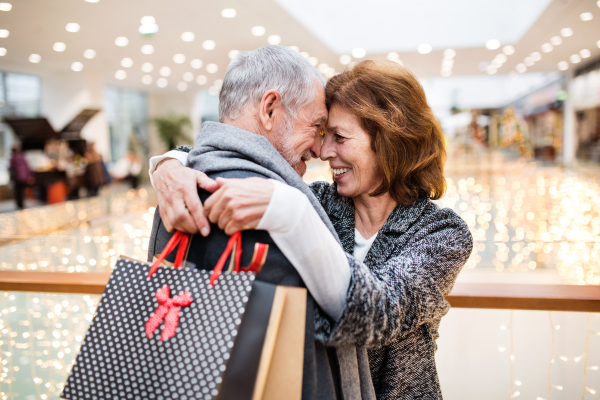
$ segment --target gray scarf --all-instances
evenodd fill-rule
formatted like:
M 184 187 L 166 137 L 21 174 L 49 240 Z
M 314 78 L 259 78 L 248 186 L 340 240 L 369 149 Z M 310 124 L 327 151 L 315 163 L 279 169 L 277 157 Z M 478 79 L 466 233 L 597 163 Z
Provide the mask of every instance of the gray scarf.
M 339 243 L 339 238 L 323 208 L 308 186 L 265 137 L 230 125 L 213 122 L 205 122 L 187 159 L 187 166 L 208 174 L 230 171 L 250 171 L 284 183 L 297 189 L 306 195 L 314 208 L 329 230 Z M 353 346 L 336 347 L 340 369 L 342 388 L 345 400 L 375 400 L 375 396 L 370 373 L 366 349 Z

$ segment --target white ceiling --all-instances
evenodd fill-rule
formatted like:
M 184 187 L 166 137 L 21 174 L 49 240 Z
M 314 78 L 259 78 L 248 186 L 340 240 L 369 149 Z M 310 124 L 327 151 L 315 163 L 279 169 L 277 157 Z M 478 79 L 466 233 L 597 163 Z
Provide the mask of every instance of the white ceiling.
M 388 50 L 397 50 L 404 64 L 419 77 L 440 77 L 443 49 L 450 47 L 457 49 L 452 76 L 488 75 L 479 66 L 490 61 L 501 51 L 485 49 L 485 40 L 496 38 L 504 44 L 512 43 L 516 50 L 498 70 L 498 75 L 514 72 L 516 66 L 533 52 L 541 52 L 541 46 L 567 26 L 575 33 L 549 53 L 542 53 L 542 59 L 528 68 L 527 72 L 557 72 L 557 64 L 584 49 L 590 50 L 592 59 L 600 56 L 596 42 L 600 40 L 600 9 L 594 0 L 344 0 L 149 0 L 100 0 L 97 4 L 81 0 L 1 0 L 13 3 L 12 11 L 0 12 L 0 29 L 9 29 L 9 38 L 0 38 L 0 47 L 7 48 L 7 54 L 0 58 L 0 70 L 32 71 L 39 74 L 101 74 L 107 84 L 155 92 L 175 90 L 185 72 L 207 76 L 208 84 L 200 86 L 194 82 L 189 83 L 189 91 L 206 89 L 223 76 L 228 63 L 230 50 L 250 50 L 267 44 L 267 36 L 274 34 L 281 36 L 283 45 L 297 47 L 341 72 L 345 67 L 338 62 L 339 55 L 361 45 L 368 50 L 365 58 L 385 59 Z M 155 17 L 160 31 L 148 39 L 139 33 L 140 19 L 147 15 Z M 158 72 L 164 65 L 172 69 L 166 89 L 159 89 L 155 83 L 160 76 Z M 147 61 L 153 64 L 152 85 L 143 85 L 141 65 Z M 416 52 L 416 44 L 428 42 L 435 48 L 431 53 L 423 55 Z M 236 8 L 237 16 L 231 19 L 222 18 L 221 10 L 225 8 Z M 65 25 L 71 22 L 77 22 L 82 28 L 78 33 L 66 32 Z M 251 35 L 252 26 L 265 26 L 266 34 L 260 37 Z M 152 44 L 156 51 L 151 55 L 143 55 L 140 50 L 143 44 Z M 216 41 L 216 49 L 208 51 L 202 48 L 202 42 L 208 39 Z M 190 59 L 200 58 L 204 65 L 199 71 L 190 67 Z M 197 39 L 189 43 L 182 41 L 181 33 L 191 31 Z M 115 39 L 120 36 L 128 37 L 130 43 L 124 47 L 115 46 Z M 83 57 L 84 49 L 94 49 L 98 56 L 90 61 Z M 67 48 L 63 53 L 52 50 L 54 42 L 64 42 Z M 177 65 L 173 60 L 174 54 L 184 54 L 187 62 Z M 34 53 L 42 56 L 39 64 L 31 64 L 27 58 Z M 215 73 L 207 73 L 205 66 L 210 63 L 218 64 L 219 70 Z M 594 19 L 582 22 L 579 15 L 584 12 L 592 12 Z M 70 69 L 73 62 L 82 62 L 83 72 L 75 72 Z M 125 68 L 120 65 L 122 58 L 133 59 L 133 67 Z M 124 69 L 128 76 L 123 80 L 117 80 L 114 73 Z M 569 63 L 571 70 L 587 61 L 583 60 L 580 64 Z
M 371 53 L 416 51 L 418 45 L 425 43 L 430 44 L 435 49 L 481 47 L 490 39 L 496 39 L 505 44 L 516 43 L 549 4 L 550 0 L 371 0 L 275 0 L 322 41 L 338 54 L 348 54 L 355 48 L 360 47 Z

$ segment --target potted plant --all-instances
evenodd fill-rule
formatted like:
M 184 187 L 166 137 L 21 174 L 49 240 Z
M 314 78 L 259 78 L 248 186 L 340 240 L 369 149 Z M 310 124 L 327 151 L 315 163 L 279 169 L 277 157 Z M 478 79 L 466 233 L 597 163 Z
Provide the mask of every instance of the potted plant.
M 175 149 L 177 145 L 184 144 L 189 144 L 194 143 L 192 139 L 186 132 L 189 127 L 191 127 L 191 122 L 188 116 L 182 115 L 172 115 L 165 117 L 151 119 L 157 128 L 159 137 L 161 140 L 169 150 Z

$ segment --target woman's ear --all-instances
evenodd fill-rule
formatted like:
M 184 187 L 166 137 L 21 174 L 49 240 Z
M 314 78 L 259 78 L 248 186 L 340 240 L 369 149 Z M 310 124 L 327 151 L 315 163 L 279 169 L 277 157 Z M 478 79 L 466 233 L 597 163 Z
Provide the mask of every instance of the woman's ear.
M 261 100 L 259 111 L 259 118 L 263 127 L 267 132 L 271 132 L 275 125 L 275 121 L 279 119 L 279 114 L 282 110 L 282 106 L 283 107 L 280 94 L 275 90 L 268 90 L 263 96 Z

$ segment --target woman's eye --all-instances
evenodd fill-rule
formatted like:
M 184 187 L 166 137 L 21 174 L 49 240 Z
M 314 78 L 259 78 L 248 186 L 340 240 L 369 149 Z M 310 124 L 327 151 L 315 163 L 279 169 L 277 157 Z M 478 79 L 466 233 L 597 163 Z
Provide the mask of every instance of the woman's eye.
M 344 137 L 339 135 L 340 134 L 334 134 L 334 137 L 336 141 L 340 142 L 344 140 L 345 139 Z

